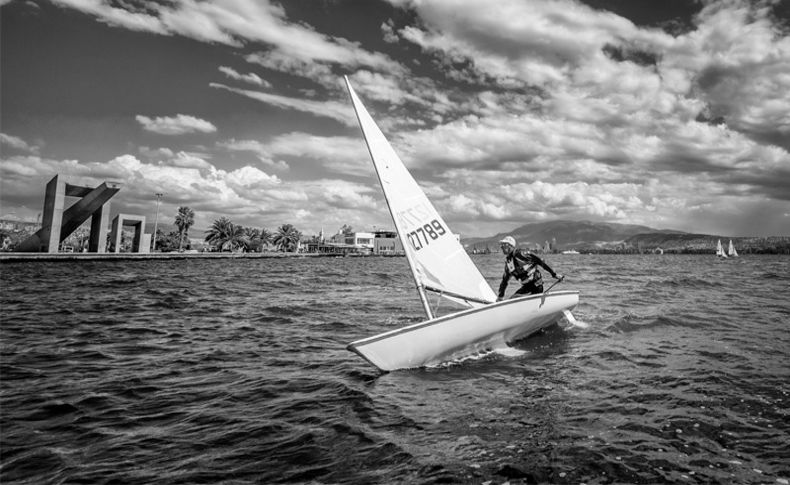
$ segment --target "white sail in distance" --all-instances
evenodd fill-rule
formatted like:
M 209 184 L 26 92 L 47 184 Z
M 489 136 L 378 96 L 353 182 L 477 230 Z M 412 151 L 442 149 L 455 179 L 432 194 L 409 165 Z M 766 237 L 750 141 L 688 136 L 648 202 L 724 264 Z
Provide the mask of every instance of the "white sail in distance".
M 727 258 L 727 255 L 724 251 L 720 240 L 717 241 L 717 246 L 716 255 L 721 258 Z
M 738 254 L 732 242 L 732 240 L 730 240 L 729 243 L 728 252 L 728 256 L 732 257 L 736 257 L 739 255 Z
M 471 307 L 478 306 L 496 301 L 496 295 L 441 216 L 416 182 L 357 96 L 346 76 L 346 84 L 395 226 L 419 287 L 423 289 L 436 292 L 447 298 Z

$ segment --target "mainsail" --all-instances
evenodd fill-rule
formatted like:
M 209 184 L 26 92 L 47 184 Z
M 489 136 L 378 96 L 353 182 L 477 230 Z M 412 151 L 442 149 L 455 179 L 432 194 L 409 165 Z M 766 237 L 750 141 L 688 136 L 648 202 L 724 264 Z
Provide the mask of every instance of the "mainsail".
M 473 307 L 479 306 L 496 301 L 496 295 L 472 261 L 458 240 L 406 168 L 353 90 L 347 77 L 345 77 L 347 87 L 398 234 L 407 257 L 427 314 L 433 316 L 424 294 L 425 290 L 436 292 L 449 299 Z
M 736 257 L 739 255 L 738 254 L 732 242 L 732 240 L 730 240 L 729 243 L 728 252 L 728 256 L 732 257 Z
M 721 258 L 727 258 L 727 255 L 724 251 L 720 240 L 718 240 L 717 243 L 716 255 Z

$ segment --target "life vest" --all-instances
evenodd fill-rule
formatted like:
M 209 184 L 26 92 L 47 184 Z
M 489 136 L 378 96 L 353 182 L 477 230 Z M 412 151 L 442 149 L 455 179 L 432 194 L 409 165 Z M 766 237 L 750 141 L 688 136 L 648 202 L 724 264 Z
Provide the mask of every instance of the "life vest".
M 521 249 L 516 249 L 506 260 L 506 273 L 513 276 L 523 284 L 531 282 L 537 285 L 542 284 L 542 277 L 541 273 L 538 269 L 539 259 L 535 257 L 530 253 Z

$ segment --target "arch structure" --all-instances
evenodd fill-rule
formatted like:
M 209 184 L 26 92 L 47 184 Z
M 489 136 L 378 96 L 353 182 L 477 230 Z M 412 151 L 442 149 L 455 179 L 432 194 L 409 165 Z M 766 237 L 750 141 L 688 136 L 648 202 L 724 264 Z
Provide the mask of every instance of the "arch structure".
M 41 228 L 17 246 L 17 251 L 26 252 L 42 252 L 57 253 L 61 243 L 86 221 L 91 218 L 88 252 L 104 253 L 106 249 L 106 237 L 109 219 L 110 199 L 122 188 L 120 183 L 107 181 L 94 188 L 69 184 L 60 179 L 59 175 L 55 175 L 46 186 Z M 66 209 L 66 197 L 79 199 Z
M 117 253 L 121 252 L 123 231 L 123 227 L 130 227 L 134 228 L 134 232 L 131 243 L 131 252 L 136 253 L 149 253 L 151 244 L 151 234 L 144 233 L 144 229 L 146 220 L 145 216 L 125 214 L 118 214 L 113 220 L 110 235 L 110 251 Z

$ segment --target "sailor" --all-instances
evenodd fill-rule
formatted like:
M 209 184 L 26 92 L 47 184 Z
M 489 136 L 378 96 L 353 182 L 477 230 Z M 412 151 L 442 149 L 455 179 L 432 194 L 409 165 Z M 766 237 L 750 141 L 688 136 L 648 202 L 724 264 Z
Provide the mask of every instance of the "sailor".
M 511 297 L 533 294 L 543 293 L 543 279 L 538 267 L 542 267 L 556 279 L 562 279 L 562 275 L 557 275 L 545 262 L 532 252 L 516 247 L 516 241 L 512 236 L 508 236 L 499 241 L 503 253 L 506 257 L 504 273 L 499 288 L 497 301 L 503 300 L 506 289 L 511 276 L 516 278 L 522 285 Z

